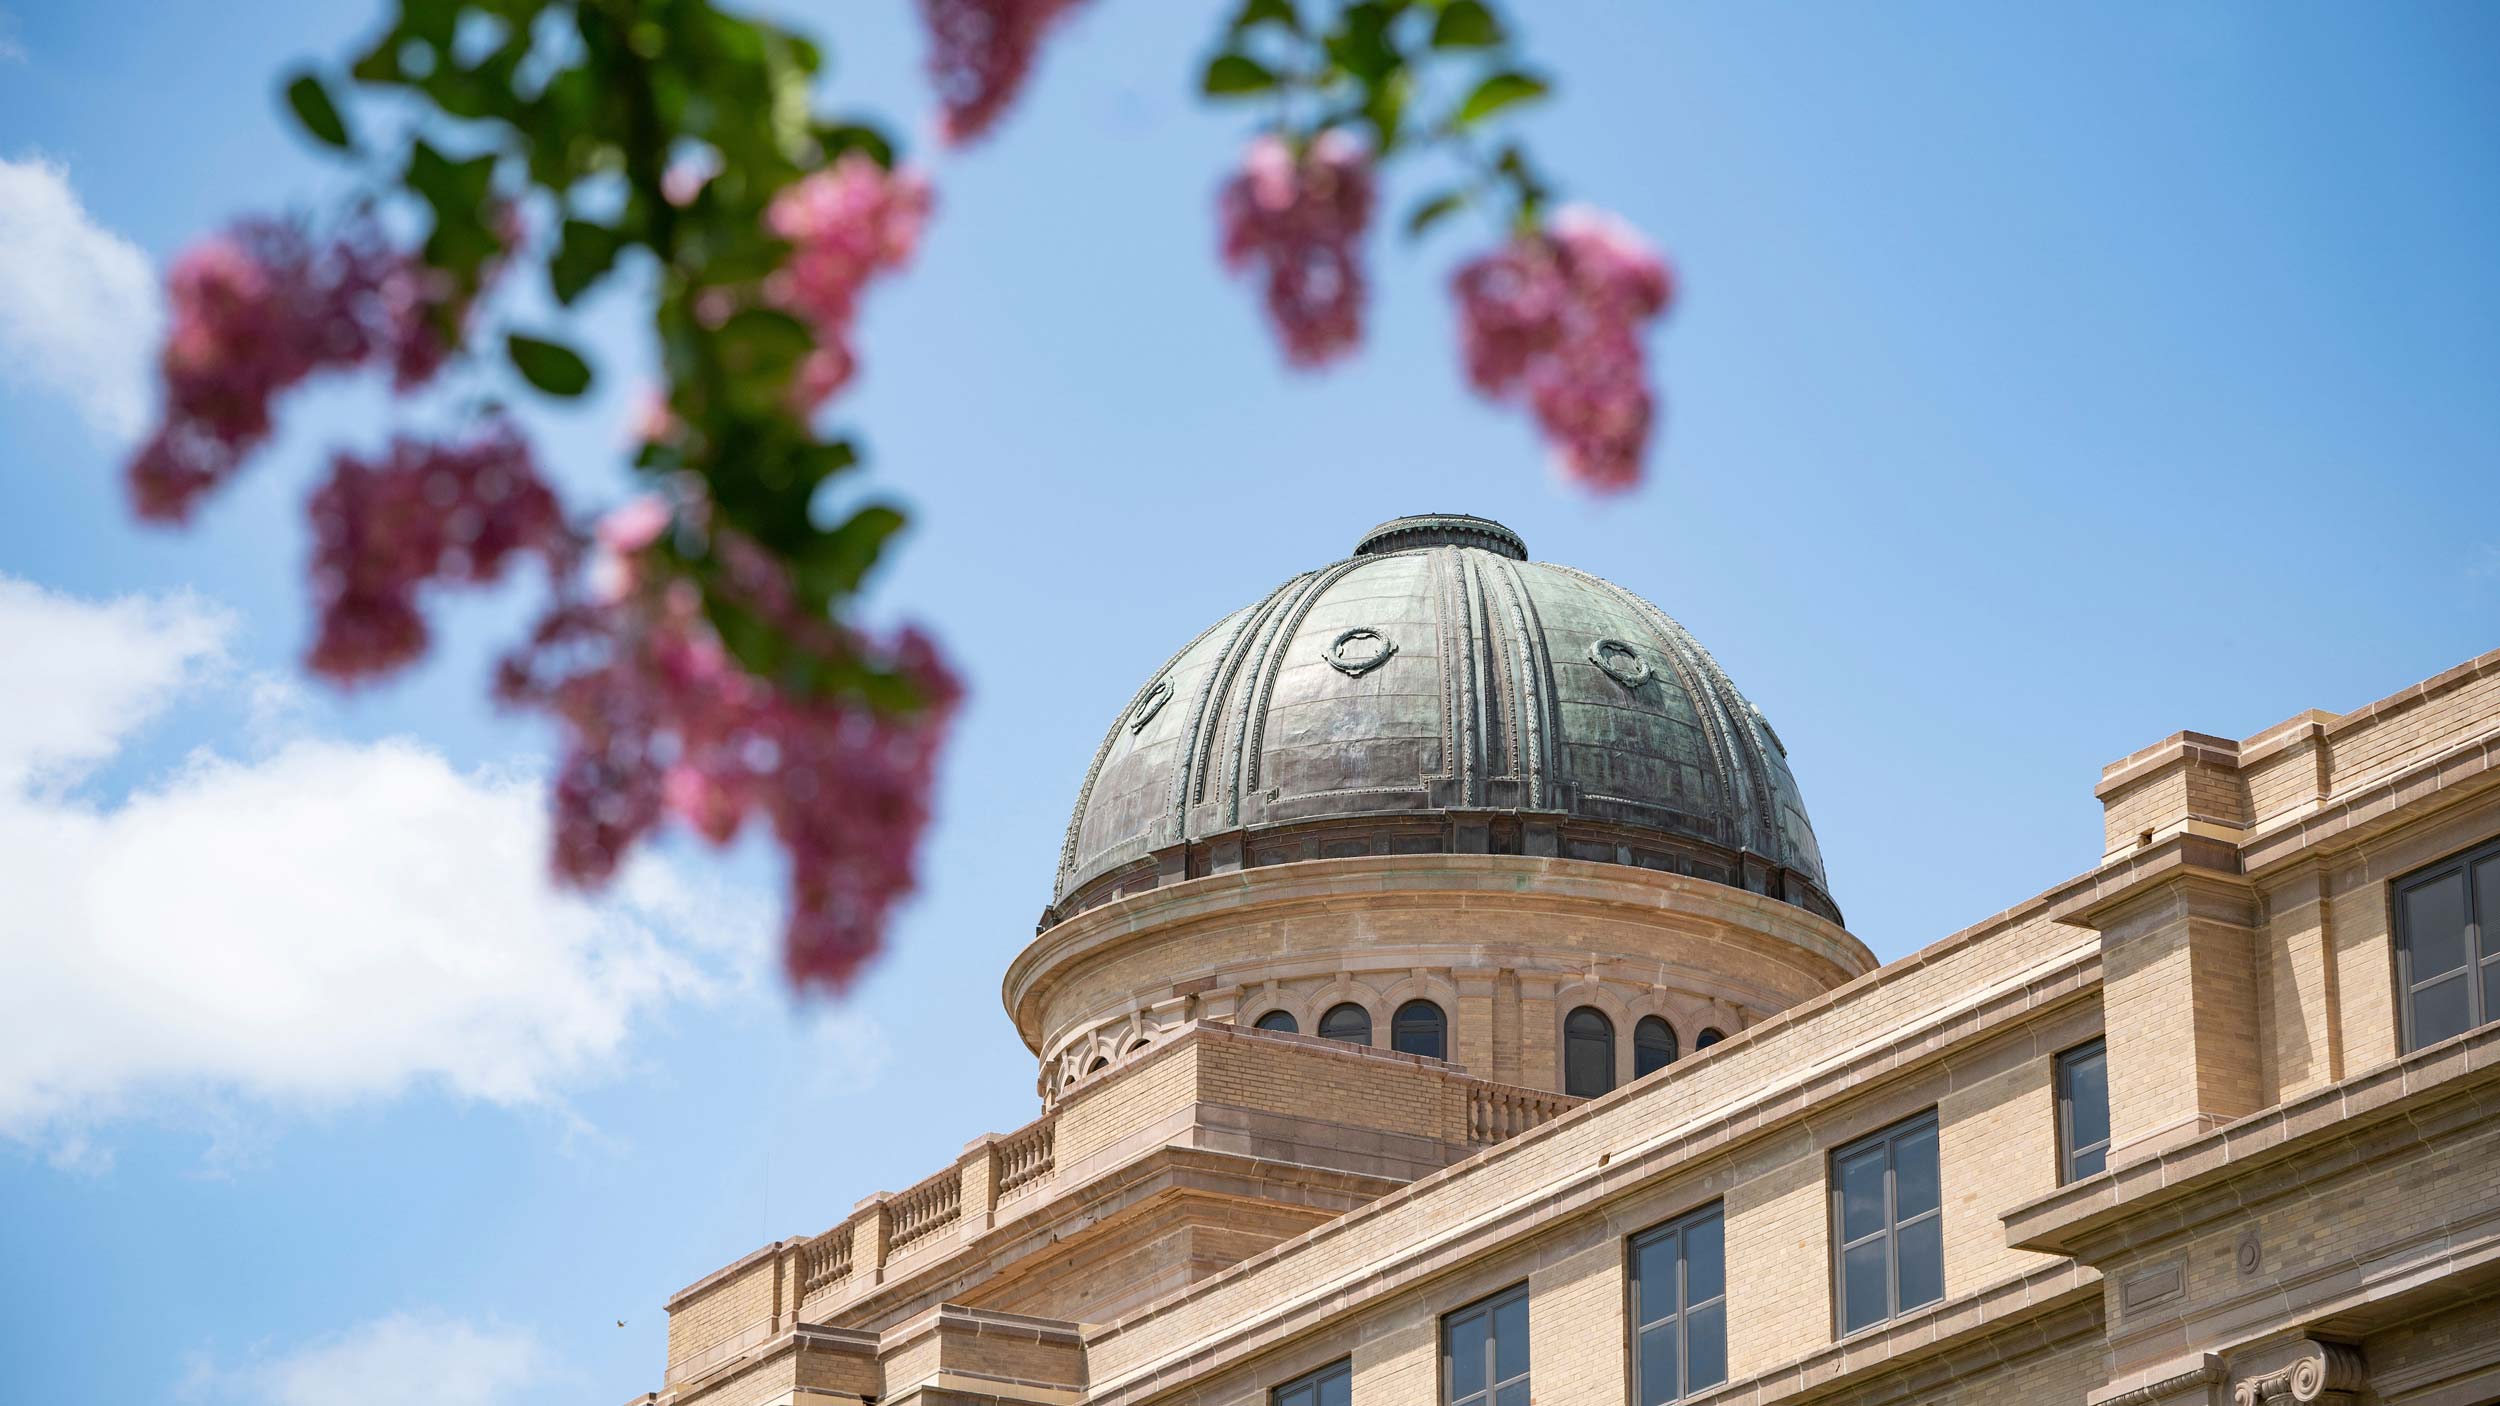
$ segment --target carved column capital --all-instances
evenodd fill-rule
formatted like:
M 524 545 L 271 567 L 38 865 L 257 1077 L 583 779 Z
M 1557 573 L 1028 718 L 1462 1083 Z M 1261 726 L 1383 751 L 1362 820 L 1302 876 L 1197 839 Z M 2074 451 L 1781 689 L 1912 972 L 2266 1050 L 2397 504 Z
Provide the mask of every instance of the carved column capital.
M 2297 1403 L 2301 1406 L 2350 1406 L 2367 1386 L 2365 1360 L 2357 1346 L 2314 1340 L 2304 1341 L 2293 1361 L 2284 1367 L 2239 1381 L 2234 1389 L 2234 1406 L 2276 1406 L 2280 1403 Z

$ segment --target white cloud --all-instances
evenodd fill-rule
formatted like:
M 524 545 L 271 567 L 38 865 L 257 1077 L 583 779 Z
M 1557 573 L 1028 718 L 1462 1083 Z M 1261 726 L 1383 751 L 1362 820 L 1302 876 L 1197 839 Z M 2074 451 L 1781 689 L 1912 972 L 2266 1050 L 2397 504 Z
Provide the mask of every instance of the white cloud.
M 145 425 L 151 402 L 151 356 L 163 319 L 155 274 L 146 255 L 128 240 L 96 223 L 80 202 L 63 169 L 39 159 L 0 160 L 0 376 L 67 398 L 96 431 L 118 439 L 134 438 Z
M 345 1401 L 364 1406 L 506 1406 L 537 1395 L 532 1390 L 552 1377 L 548 1356 L 531 1333 L 482 1326 L 436 1314 L 393 1313 L 283 1355 L 232 1368 L 205 1366 L 194 1372 L 188 1394 L 265 1406 L 334 1406 Z
M 675 1004 L 712 999 L 753 980 L 764 922 L 757 902 L 701 891 L 657 859 L 639 864 L 597 903 L 551 887 L 543 788 L 532 776 L 462 770 L 415 741 L 350 742 L 300 734 L 257 755 L 204 750 L 108 799 L 88 798 L 66 781 L 119 755 L 141 723 L 210 689 L 252 690 L 226 656 L 224 614 L 183 598 L 89 603 L 0 578 L 0 656 L 34 672 L 32 686 L 0 690 L 0 1018 L 0 1135 L 52 1146 L 56 1162 L 92 1163 L 88 1131 L 104 1122 L 207 1099 L 314 1109 L 426 1087 L 502 1105 L 560 1104 L 563 1090 L 613 1070 L 634 1028 Z

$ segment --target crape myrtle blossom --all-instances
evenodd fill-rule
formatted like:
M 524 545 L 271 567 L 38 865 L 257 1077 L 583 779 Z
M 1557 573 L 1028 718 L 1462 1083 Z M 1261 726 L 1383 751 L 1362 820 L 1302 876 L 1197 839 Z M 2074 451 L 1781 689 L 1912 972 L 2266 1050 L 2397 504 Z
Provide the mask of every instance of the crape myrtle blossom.
M 725 535 L 716 544 L 738 597 L 824 651 L 872 660 L 910 681 L 924 703 L 917 711 L 894 715 L 847 696 L 807 697 L 775 689 L 730 658 L 707 620 L 695 586 L 654 559 L 672 515 L 655 502 L 642 502 L 613 514 L 597 534 L 604 561 L 598 594 L 560 601 L 498 673 L 497 695 L 509 704 L 546 712 L 561 723 L 567 739 L 555 786 L 554 871 L 566 883 L 597 887 L 613 875 L 628 848 L 672 815 L 717 845 L 729 842 L 751 816 L 763 816 L 788 856 L 790 893 L 783 958 L 793 986 L 842 989 L 879 946 L 887 915 L 913 889 L 916 847 L 929 819 L 934 766 L 961 690 L 927 638 L 912 629 L 881 642 L 827 622 L 793 618 L 782 568 L 764 553 Z
M 807 323 L 817 343 L 797 373 L 792 395 L 802 413 L 822 403 L 851 380 L 856 364 L 849 337 L 861 291 L 875 275 L 904 267 L 914 250 L 932 206 L 931 190 L 925 178 L 909 170 L 892 171 L 856 150 L 784 189 L 766 210 L 766 227 L 791 247 L 783 265 L 766 280 L 765 294 L 769 302 Z
M 1359 245 L 1372 215 L 1376 191 L 1368 152 L 1347 133 L 1333 129 L 1319 134 L 1299 156 L 1282 138 L 1265 134 L 1249 144 L 1240 169 L 1222 188 L 1218 203 L 1222 257 L 1235 272 L 1258 265 L 1262 272 L 1265 303 L 1291 364 L 1316 368 L 1351 352 L 1360 342 L 1366 285 Z
M 433 581 L 485 584 L 496 580 L 513 554 L 532 549 L 560 559 L 570 553 L 558 502 L 536 472 L 527 444 L 513 426 L 500 420 L 467 444 L 433 444 L 400 437 L 380 460 L 367 461 L 342 452 L 334 457 L 331 478 L 313 494 L 309 506 L 315 544 L 311 585 L 319 620 L 307 667 L 342 684 L 366 680 L 413 661 L 425 652 L 430 632 L 416 602 L 417 588 Z
M 931 41 L 927 69 L 942 106 L 941 131 L 948 143 L 962 145 L 983 136 L 1010 105 L 1023 84 L 1046 32 L 1078 4 L 1080 0 L 920 0 L 920 10 Z
M 165 397 L 160 424 L 128 465 L 128 482 L 137 515 L 152 521 L 185 521 L 201 496 L 226 480 L 270 433 L 274 397 L 318 372 L 380 362 L 390 368 L 394 390 L 404 393 L 432 379 L 450 353 L 460 317 L 448 279 L 389 243 L 369 219 L 356 219 L 336 238 L 322 243 L 294 224 L 255 218 L 197 244 L 177 258 L 167 277 L 169 328 L 158 363 Z
M 1656 413 L 1641 332 L 1673 302 L 1673 277 L 1656 251 L 1620 218 L 1582 205 L 1558 210 L 1547 230 L 1516 236 L 1508 246 L 1462 265 L 1452 281 L 1460 312 L 1462 352 L 1470 382 L 1494 398 L 1525 398 L 1567 476 L 1601 492 L 1625 489 L 1637 483 Z

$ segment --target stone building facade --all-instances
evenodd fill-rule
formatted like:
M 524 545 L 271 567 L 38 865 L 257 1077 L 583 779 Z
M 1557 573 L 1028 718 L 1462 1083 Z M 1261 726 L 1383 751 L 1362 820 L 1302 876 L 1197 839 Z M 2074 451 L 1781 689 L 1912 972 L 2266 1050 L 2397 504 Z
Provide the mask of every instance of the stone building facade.
M 2500 650 L 2345 715 L 2309 711 L 2242 741 L 2180 732 L 2104 769 L 2105 850 L 2089 870 L 1884 966 L 1844 929 L 1779 735 L 1673 619 L 1595 576 L 1539 563 L 1498 523 L 1441 515 L 1384 524 L 1346 560 L 1294 578 L 1185 645 L 1121 710 L 1086 777 L 1038 935 L 1004 977 L 1006 1008 L 1037 1059 L 1041 1115 L 822 1231 L 764 1246 L 674 1295 L 660 1405 L 1512 1406 L 1631 1402 L 2488 1405 L 2500 1385 Z

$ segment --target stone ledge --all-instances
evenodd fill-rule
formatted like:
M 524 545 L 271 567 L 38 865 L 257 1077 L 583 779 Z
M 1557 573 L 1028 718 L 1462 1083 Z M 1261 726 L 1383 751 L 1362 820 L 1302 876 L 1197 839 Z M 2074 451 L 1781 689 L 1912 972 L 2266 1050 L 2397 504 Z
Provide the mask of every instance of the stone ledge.
M 1208 1369 L 1269 1350 L 1426 1277 L 1436 1276 L 1654 1182 L 1684 1165 L 1724 1154 L 1801 1122 L 1843 1094 L 1922 1071 L 1955 1047 L 1997 1028 L 2037 1017 L 2097 989 L 2100 956 L 2097 944 L 2083 943 L 1945 1007 L 1931 1009 L 1919 1024 L 1748 1091 L 1741 1099 L 1675 1121 L 1668 1131 L 1647 1133 L 1575 1170 L 1561 1172 L 1517 1198 L 1483 1208 L 1424 1241 L 1386 1248 L 1348 1276 L 1279 1288 L 1265 1311 L 1107 1378 L 1097 1372 L 1095 1403 L 1144 1401 Z M 1281 1272 L 1292 1258 L 1362 1230 L 1372 1219 L 1422 1197 L 1460 1194 L 1450 1184 L 1615 1112 L 1638 1130 L 1640 1104 L 1661 1095 L 1700 1064 L 1698 1056 L 1613 1093 L 1178 1292 L 1087 1334 L 1098 1365 L 1103 1343 L 1260 1273 Z M 1707 1053 L 1719 1054 L 1784 1032 L 1799 1015 L 1793 1010 L 1730 1038 Z M 1888 974 L 1916 969 L 1919 956 L 1894 964 L 1808 1005 L 1814 1010 Z
M 2417 1117 L 2436 1104 L 2500 1089 L 2500 1026 L 2492 1024 L 2235 1121 L 2146 1158 L 2122 1164 L 2005 1213 L 2008 1243 L 2016 1248 L 2070 1256 L 2087 1255 L 2122 1222 L 2138 1222 L 2152 1208 L 2185 1202 L 2290 1160 L 2346 1143 L 2368 1128 L 2399 1118 Z M 2216 1198 L 2213 1215 L 2225 1214 L 2246 1204 L 2237 1192 Z M 2166 1217 L 2159 1233 L 2168 1235 L 2190 1227 L 2196 1219 Z
M 1873 1390 L 1879 1379 L 1977 1349 L 1992 1362 L 2028 1356 L 2097 1329 L 2101 1320 L 2100 1275 L 2086 1268 L 2067 1263 L 2051 1266 L 1928 1306 L 1832 1343 L 1792 1363 L 1684 1399 L 1687 1406 L 1798 1406 L 1846 1391 L 1857 1406 L 1868 1406 L 1916 1394 L 1916 1384 L 1904 1383 L 1900 1393 Z

